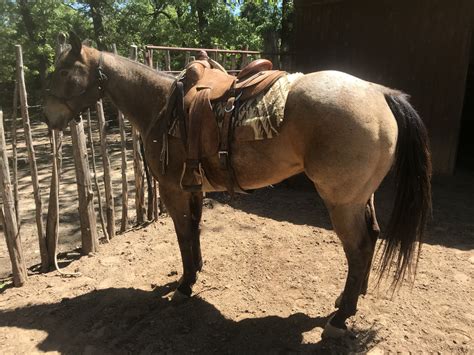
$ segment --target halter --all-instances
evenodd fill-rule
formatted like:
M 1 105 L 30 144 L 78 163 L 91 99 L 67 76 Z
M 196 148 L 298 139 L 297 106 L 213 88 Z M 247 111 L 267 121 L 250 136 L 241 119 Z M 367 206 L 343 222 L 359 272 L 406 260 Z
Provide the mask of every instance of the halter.
M 104 61 L 102 52 L 100 52 L 99 63 L 96 69 L 96 80 L 91 83 L 83 90 L 77 94 L 72 95 L 68 96 L 60 96 L 53 93 L 49 90 L 48 95 L 54 97 L 60 101 L 62 101 L 67 108 L 72 112 L 75 112 L 69 104 L 68 102 L 83 95 L 91 89 L 97 87 L 99 94 L 99 99 L 103 97 L 105 92 L 105 88 L 108 78 L 104 71 L 103 65 Z

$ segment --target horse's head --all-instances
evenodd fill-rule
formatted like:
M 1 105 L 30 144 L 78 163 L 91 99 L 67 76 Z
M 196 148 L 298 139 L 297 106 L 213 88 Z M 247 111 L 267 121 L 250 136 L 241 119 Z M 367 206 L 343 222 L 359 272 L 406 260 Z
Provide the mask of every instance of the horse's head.
M 64 129 L 70 121 L 78 117 L 82 111 L 96 102 L 101 95 L 103 74 L 99 68 L 100 56 L 99 52 L 93 49 L 82 45 L 81 41 L 75 33 L 70 33 L 70 42 L 71 46 L 60 54 L 56 62 L 55 69 L 50 78 L 44 100 L 44 112 L 46 116 L 46 122 L 51 129 Z

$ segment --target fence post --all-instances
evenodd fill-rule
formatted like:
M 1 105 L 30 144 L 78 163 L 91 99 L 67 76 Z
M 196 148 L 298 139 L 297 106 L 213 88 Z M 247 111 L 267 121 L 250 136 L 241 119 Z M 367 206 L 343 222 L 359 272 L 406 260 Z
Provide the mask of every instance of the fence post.
M 51 135 L 52 161 L 52 174 L 51 179 L 49 201 L 46 223 L 46 238 L 49 266 L 53 265 L 55 260 L 58 243 L 59 233 L 59 192 L 60 176 L 58 168 L 60 163 L 61 136 L 58 130 L 52 130 Z M 65 45 L 66 38 L 64 34 L 60 33 L 57 38 L 56 52 L 55 55 L 56 60 L 58 59 Z
M 186 51 L 185 54 L 185 61 L 184 65 L 185 64 L 184 66 L 187 66 L 190 62 L 190 51 Z
M 16 45 L 17 73 L 17 83 L 19 86 L 19 93 L 25 138 L 28 151 L 28 156 L 36 208 L 36 221 L 38 233 L 39 245 L 41 260 L 41 269 L 43 272 L 47 272 L 50 264 L 48 256 L 48 252 L 44 224 L 43 208 L 36 161 L 35 151 L 33 146 L 30 122 L 29 118 L 26 87 L 24 76 L 22 52 L 22 48 L 21 45 Z
M 127 160 L 126 135 L 124 117 L 123 113 L 118 109 L 118 118 L 120 134 L 121 142 L 121 166 L 122 188 L 122 205 L 121 224 L 120 231 L 121 233 L 125 232 L 128 227 L 128 190 L 127 169 L 128 165 Z M 114 54 L 118 54 L 117 53 L 116 45 L 114 43 Z
M 171 65 L 170 52 L 171 51 L 167 50 L 165 52 L 165 70 L 167 71 L 171 71 Z
M 91 178 L 89 168 L 88 159 L 83 122 L 81 118 L 80 122 L 71 121 L 69 125 L 71 130 L 72 143 L 75 167 L 76 174 L 76 178 L 79 200 L 79 213 L 81 229 L 82 243 L 82 254 L 88 254 L 97 251 L 97 230 L 96 217 L 94 208 Z
M 134 164 L 135 186 L 135 201 L 137 220 L 137 224 L 142 224 L 145 220 L 145 209 L 144 186 L 144 181 L 145 175 L 143 167 L 143 159 L 141 154 L 140 143 L 139 135 L 136 129 L 132 127 L 133 152 Z M 135 61 L 137 60 L 137 45 L 132 45 L 130 49 L 130 53 L 129 58 Z
M 101 147 L 101 151 L 103 163 L 104 179 L 106 206 L 107 230 L 109 238 L 113 238 L 115 235 L 115 217 L 113 193 L 112 186 L 111 175 L 110 160 L 108 156 L 107 147 L 107 139 L 105 127 L 105 119 L 103 107 L 102 100 L 99 100 L 96 105 L 98 118 L 100 139 Z
M 94 183 L 96 189 L 98 202 L 99 216 L 103 233 L 106 240 L 109 241 L 109 236 L 107 230 L 103 213 L 102 200 L 100 188 L 98 182 L 96 163 L 94 143 L 92 135 L 92 126 L 90 110 L 87 110 L 88 134 L 91 153 L 92 166 Z
M 241 56 L 241 64 L 240 69 L 243 69 L 248 63 L 248 57 L 247 53 L 242 53 Z M 245 51 L 248 51 L 248 46 L 247 44 L 244 48 Z
M 58 163 L 59 157 L 58 152 L 59 134 L 57 130 L 53 130 L 51 133 L 52 161 L 52 173 L 50 189 L 49 202 L 46 225 L 46 234 L 48 257 L 50 265 L 54 264 L 55 254 L 57 250 L 59 230 L 59 178 Z
M 22 225 L 21 224 L 21 220 L 19 208 L 19 202 L 18 179 L 18 170 L 17 147 L 17 122 L 18 114 L 17 116 L 18 100 L 18 82 L 19 81 L 15 80 L 14 96 L 13 100 L 12 117 L 12 145 L 13 175 L 13 190 L 15 207 L 16 215 L 18 226 Z
M 150 171 L 148 164 L 145 158 L 145 154 L 143 144 L 141 141 L 142 145 L 141 149 L 144 165 L 145 174 L 147 185 L 147 219 L 150 221 L 157 218 L 153 217 L 156 215 L 155 210 L 156 212 L 158 207 L 157 202 L 158 198 L 157 195 L 156 182 Z M 153 63 L 151 62 L 149 64 L 153 69 Z
M 0 189 L 3 202 L 3 206 L 0 206 L 0 221 L 4 227 L 4 232 L 12 266 L 13 279 L 14 285 L 18 287 L 23 285 L 27 279 L 27 272 L 25 263 L 23 257 L 20 235 L 17 222 L 10 176 L 4 131 L 3 118 L 3 111 L 0 109 Z

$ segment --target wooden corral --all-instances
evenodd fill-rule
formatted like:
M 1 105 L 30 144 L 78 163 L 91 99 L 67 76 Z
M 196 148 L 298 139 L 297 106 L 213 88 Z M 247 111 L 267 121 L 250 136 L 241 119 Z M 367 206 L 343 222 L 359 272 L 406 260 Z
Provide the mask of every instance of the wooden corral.
M 305 72 L 331 69 L 343 71 L 368 80 L 403 90 L 412 96 L 412 101 L 427 125 L 431 140 L 435 173 L 452 174 L 455 166 L 466 78 L 468 68 L 473 24 L 474 0 L 447 1 L 443 0 L 401 0 L 397 1 L 381 0 L 295 0 L 294 69 Z

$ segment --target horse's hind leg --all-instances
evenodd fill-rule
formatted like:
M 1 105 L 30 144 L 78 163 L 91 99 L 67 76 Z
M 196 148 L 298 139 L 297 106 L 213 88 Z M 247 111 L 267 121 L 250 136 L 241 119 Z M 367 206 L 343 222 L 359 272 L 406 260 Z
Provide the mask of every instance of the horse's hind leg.
M 370 267 L 374 246 L 373 240 L 367 228 L 365 212 L 366 208 L 365 204 L 361 203 L 334 205 L 327 203 L 333 226 L 342 243 L 348 263 L 348 273 L 346 282 L 340 302 L 339 308 L 326 326 L 324 333 L 325 336 L 341 336 L 345 334 L 347 328 L 345 324 L 345 320 L 356 313 L 358 299 L 364 285 L 367 275 L 367 271 Z
M 364 280 L 361 287 L 360 294 L 366 294 L 368 287 L 368 282 L 370 274 L 373 257 L 374 252 L 376 243 L 380 233 L 380 230 L 376 216 L 375 210 L 374 199 L 374 195 L 373 193 L 365 208 L 365 217 L 367 229 L 370 239 L 370 254 L 368 260 L 367 267 L 365 273 Z M 343 295 L 342 291 L 340 295 L 336 300 L 335 304 L 336 308 L 340 307 Z
M 375 246 L 377 241 L 380 234 L 380 228 L 376 216 L 374 200 L 374 195 L 373 193 L 366 206 L 365 214 L 367 229 L 370 237 L 371 247 L 371 256 L 370 256 L 366 271 L 365 279 L 362 285 L 361 290 L 361 294 L 366 294 L 368 287 L 368 282 L 370 274 Z

